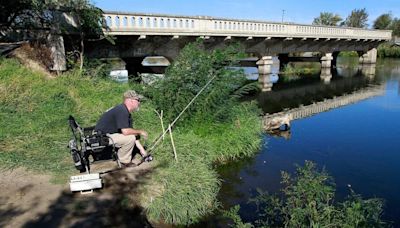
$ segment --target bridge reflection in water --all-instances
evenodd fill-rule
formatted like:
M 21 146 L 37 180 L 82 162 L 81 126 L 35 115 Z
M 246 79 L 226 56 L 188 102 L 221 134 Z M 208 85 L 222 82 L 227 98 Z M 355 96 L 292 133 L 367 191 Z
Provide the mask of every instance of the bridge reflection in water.
M 281 117 L 289 114 L 293 120 L 304 118 L 323 112 L 358 102 L 376 96 L 383 95 L 384 91 L 384 85 L 380 84 L 378 79 L 375 79 L 375 65 L 367 65 L 351 71 L 345 68 L 339 68 L 335 71 L 326 72 L 322 70 L 318 79 L 318 75 L 305 77 L 299 80 L 287 83 L 276 83 L 272 91 L 260 93 L 257 98 L 260 106 L 263 110 L 265 114 L 264 118 L 264 122 L 268 122 L 272 119 Z M 258 81 L 263 82 L 264 79 Z

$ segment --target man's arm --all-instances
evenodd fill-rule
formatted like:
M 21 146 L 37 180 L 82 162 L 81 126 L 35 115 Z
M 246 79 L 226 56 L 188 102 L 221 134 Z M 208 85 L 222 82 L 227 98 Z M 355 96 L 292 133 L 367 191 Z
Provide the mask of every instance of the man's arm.
M 144 137 L 144 139 L 147 139 L 148 134 L 147 132 L 143 130 L 139 130 L 131 128 L 124 128 L 120 130 L 123 135 L 135 135 L 135 136 L 139 135 Z

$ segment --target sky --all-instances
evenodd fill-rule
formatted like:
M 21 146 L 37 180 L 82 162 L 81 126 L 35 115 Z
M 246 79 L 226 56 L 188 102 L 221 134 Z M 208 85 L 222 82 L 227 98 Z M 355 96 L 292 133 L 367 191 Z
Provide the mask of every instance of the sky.
M 204 16 L 219 17 L 237 19 L 246 19 L 282 22 L 282 15 L 285 22 L 289 22 L 305 24 L 311 24 L 314 18 L 319 16 L 319 12 L 330 12 L 339 14 L 344 19 L 350 14 L 353 9 L 357 9 L 366 8 L 369 15 L 369 25 L 371 26 L 376 18 L 381 14 L 390 12 L 395 17 L 400 18 L 400 0 L 279 0 L 275 1 L 269 0 L 199 0 L 195 1 L 181 0 L 91 0 L 95 5 L 104 10 L 142 13 L 169 14 L 189 16 Z

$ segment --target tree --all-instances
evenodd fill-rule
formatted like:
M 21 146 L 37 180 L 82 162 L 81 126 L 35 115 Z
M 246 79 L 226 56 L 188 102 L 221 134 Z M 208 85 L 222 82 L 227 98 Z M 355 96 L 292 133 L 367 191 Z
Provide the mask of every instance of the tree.
M 334 14 L 329 12 L 321 12 L 319 17 L 315 18 L 314 19 L 313 24 L 316 25 L 322 25 L 333 26 L 337 26 L 338 22 L 342 21 L 342 19 L 338 14 Z
M 368 26 L 367 22 L 368 18 L 368 14 L 365 8 L 361 9 L 354 9 L 351 13 L 342 24 L 343 25 L 349 27 L 365 28 Z
M 27 30 L 48 29 L 51 21 L 51 15 L 45 11 L 46 7 L 45 1 L 31 0 L 19 0 L 11 1 L 1 0 L 0 7 L 0 39 L 9 39 L 9 35 L 13 33 L 19 29 Z
M 380 15 L 374 22 L 373 27 L 375 29 L 389 29 L 390 26 L 392 22 L 392 17 L 390 13 Z
M 103 11 L 99 8 L 98 8 L 93 5 L 87 0 L 68 0 L 67 6 L 65 9 L 72 14 L 76 21 L 77 27 L 77 32 L 79 33 L 80 41 L 79 62 L 80 60 L 80 70 L 82 73 L 84 58 L 84 43 L 87 38 L 100 38 L 98 39 L 106 38 L 103 33 L 103 28 L 105 28 L 105 22 L 103 16 Z M 113 40 L 107 39 L 111 42 Z
M 395 36 L 400 36 L 400 18 L 394 18 L 392 21 L 392 22 L 389 27 L 389 29 L 393 30 L 393 31 L 392 35 Z
M 49 31 L 53 30 L 59 32 L 63 32 L 65 36 L 69 36 L 73 37 L 74 33 L 79 35 L 80 48 L 79 53 L 80 69 L 82 72 L 84 53 L 84 43 L 89 39 L 101 39 L 106 38 L 113 43 L 110 37 L 105 36 L 102 30 L 106 28 L 106 24 L 103 18 L 103 14 L 102 10 L 94 6 L 87 0 L 16 0 L 10 1 L 1 0 L 0 9 L 0 35 L 7 37 L 18 29 L 29 32 L 34 31 L 34 35 L 43 34 L 39 32 L 46 30 Z M 62 18 L 64 13 L 74 17 L 76 24 L 75 28 L 70 28 L 75 26 L 66 25 Z

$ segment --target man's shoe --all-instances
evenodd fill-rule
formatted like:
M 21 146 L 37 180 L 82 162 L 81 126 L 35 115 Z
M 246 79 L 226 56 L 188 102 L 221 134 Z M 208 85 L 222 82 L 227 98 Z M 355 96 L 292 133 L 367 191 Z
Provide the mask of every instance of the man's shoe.
M 138 166 L 136 164 L 131 162 L 129 163 L 122 163 L 121 161 L 121 167 L 124 168 L 133 167 Z

